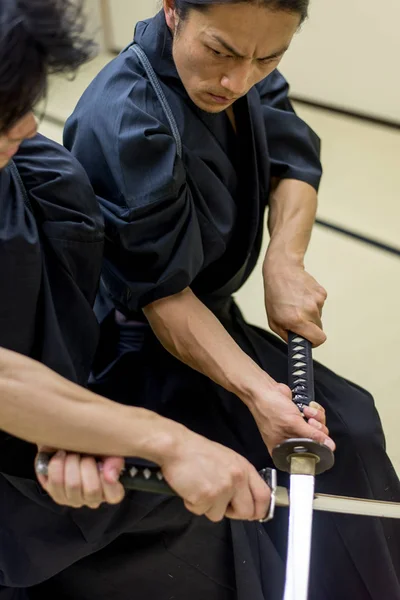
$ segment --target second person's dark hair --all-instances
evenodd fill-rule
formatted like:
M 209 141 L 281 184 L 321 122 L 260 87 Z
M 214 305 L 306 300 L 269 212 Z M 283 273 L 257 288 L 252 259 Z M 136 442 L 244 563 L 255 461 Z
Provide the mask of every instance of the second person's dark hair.
M 19 119 L 32 109 L 37 101 L 45 95 L 48 75 L 52 73 L 74 73 L 79 66 L 93 56 L 96 45 L 85 35 L 85 20 L 83 12 L 83 0 L 0 0 L 0 132 L 8 129 Z
M 175 0 L 175 7 L 182 21 L 184 21 L 191 9 L 192 10 L 207 10 L 210 6 L 220 4 L 240 4 L 238 3 L 252 4 L 264 7 L 274 11 L 282 11 L 298 13 L 302 23 L 308 16 L 308 11 L 310 0 Z

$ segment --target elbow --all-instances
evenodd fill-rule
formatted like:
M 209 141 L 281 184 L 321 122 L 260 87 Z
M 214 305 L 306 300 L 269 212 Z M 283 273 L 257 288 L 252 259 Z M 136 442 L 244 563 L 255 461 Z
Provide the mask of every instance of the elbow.
M 161 318 L 165 315 L 170 315 L 170 313 L 181 307 L 183 303 L 193 295 L 193 293 L 190 288 L 185 288 L 185 289 L 177 293 L 157 300 L 149 304 L 142 309 L 145 316 L 149 321 L 153 318 L 157 317 Z

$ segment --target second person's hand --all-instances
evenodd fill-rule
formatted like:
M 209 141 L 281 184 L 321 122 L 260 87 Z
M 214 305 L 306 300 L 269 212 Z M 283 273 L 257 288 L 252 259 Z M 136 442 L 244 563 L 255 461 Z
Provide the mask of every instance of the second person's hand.
M 269 510 L 271 491 L 254 467 L 243 457 L 234 451 L 183 428 L 181 439 L 175 443 L 163 462 L 162 471 L 168 483 L 184 501 L 186 508 L 196 515 L 204 515 L 213 522 L 221 521 L 225 517 L 233 519 L 253 521 L 264 519 Z
M 329 436 L 329 431 L 326 425 L 326 418 L 324 409 L 316 402 L 304 409 L 304 414 L 308 421 L 305 420 L 297 406 L 293 403 L 291 390 L 285 385 L 274 382 L 267 375 L 265 381 L 258 386 L 257 390 L 245 401 L 255 420 L 268 450 L 271 455 L 274 448 L 288 439 L 297 438 L 308 438 L 328 446 L 333 452 L 336 447 L 334 442 Z
M 43 488 L 57 504 L 74 508 L 80 508 L 85 506 L 96 510 L 102 503 L 115 504 L 121 503 L 125 495 L 124 488 L 119 482 L 119 477 L 124 465 L 124 459 L 117 457 L 107 457 L 98 462 L 94 457 L 58 451 L 49 462 L 48 477 L 38 475 L 38 479 Z M 51 452 L 50 448 L 39 448 L 39 452 Z

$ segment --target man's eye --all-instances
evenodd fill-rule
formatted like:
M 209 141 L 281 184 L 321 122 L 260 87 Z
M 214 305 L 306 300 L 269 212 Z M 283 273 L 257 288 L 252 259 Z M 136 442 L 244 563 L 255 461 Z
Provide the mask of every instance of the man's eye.
M 229 56 L 225 54 L 210 47 L 209 48 L 209 49 L 214 55 L 219 57 L 222 58 L 228 58 Z
M 266 65 L 275 61 L 279 60 L 281 58 L 279 57 L 274 57 L 272 58 L 260 59 L 259 61 L 261 65 Z

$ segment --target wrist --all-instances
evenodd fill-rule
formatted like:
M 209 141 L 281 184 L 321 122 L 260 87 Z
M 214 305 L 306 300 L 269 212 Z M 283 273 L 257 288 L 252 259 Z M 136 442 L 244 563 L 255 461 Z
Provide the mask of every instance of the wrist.
M 131 446 L 133 440 L 132 456 L 138 456 L 155 463 L 162 467 L 170 460 L 177 458 L 182 454 L 187 436 L 188 430 L 181 424 L 161 416 L 145 409 L 139 409 L 135 408 L 135 414 L 133 418 L 135 419 L 135 429 L 140 430 L 140 435 L 136 435 L 131 436 Z
M 285 245 L 279 244 L 275 244 L 271 241 L 265 256 L 263 264 L 263 274 L 273 271 L 280 271 L 287 268 L 304 268 L 304 263 L 305 251 L 301 251 L 293 249 Z
M 241 377 L 240 381 L 236 382 L 235 389 L 235 393 L 250 410 L 256 406 L 260 398 L 266 391 L 274 389 L 276 383 L 274 379 L 269 376 L 266 372 L 259 368 L 258 370 Z

